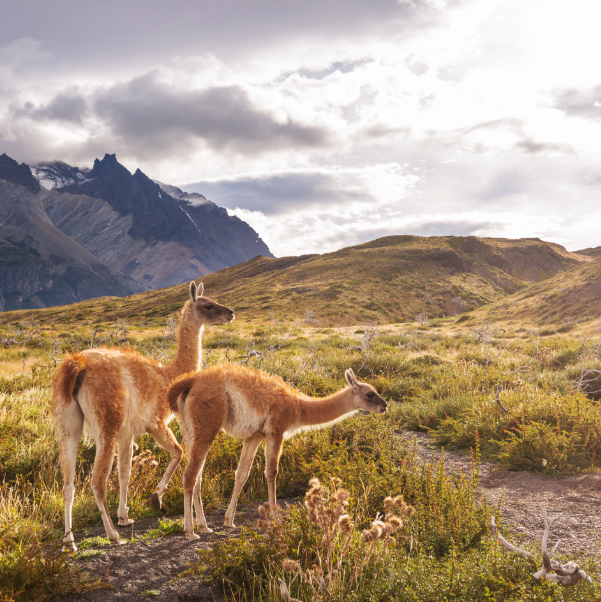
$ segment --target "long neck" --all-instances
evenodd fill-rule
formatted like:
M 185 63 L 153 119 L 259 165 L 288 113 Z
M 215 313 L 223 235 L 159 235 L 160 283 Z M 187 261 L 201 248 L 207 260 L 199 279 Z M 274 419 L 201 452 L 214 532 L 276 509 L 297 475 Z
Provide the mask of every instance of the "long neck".
M 178 333 L 176 356 L 167 367 L 172 378 L 185 373 L 199 370 L 202 357 L 201 338 L 204 326 L 199 324 L 193 317 L 192 313 L 193 309 L 188 301 L 184 309 Z
M 303 400 L 299 400 L 301 426 L 316 426 L 329 423 L 337 420 L 355 411 L 355 409 L 352 398 L 352 390 L 348 388 L 322 399 Z

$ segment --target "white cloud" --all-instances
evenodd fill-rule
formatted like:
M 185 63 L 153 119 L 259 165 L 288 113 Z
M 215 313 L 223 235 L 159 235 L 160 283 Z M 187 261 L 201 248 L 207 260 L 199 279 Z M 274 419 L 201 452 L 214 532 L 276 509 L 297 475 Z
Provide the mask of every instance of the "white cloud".
M 338 21 L 332 17 L 335 3 L 312 3 L 320 22 L 311 25 L 294 6 L 288 15 L 271 12 L 259 1 L 256 14 L 232 0 L 248 21 L 236 36 L 224 26 L 220 37 L 214 30 L 223 15 L 213 7 L 204 24 L 206 47 L 171 40 L 173 51 L 151 59 L 140 50 L 138 66 L 105 55 L 110 68 L 76 69 L 67 77 L 70 61 L 53 59 L 61 78 L 47 70 L 37 79 L 23 75 L 28 67 L 60 55 L 60 47 L 33 38 L 21 39 L 1 49 L 11 86 L 0 92 L 0 148 L 20 160 L 58 159 L 81 164 L 112 151 L 131 169 L 139 167 L 154 178 L 171 183 L 184 182 L 249 221 L 279 255 L 329 250 L 384 234 L 412 233 L 467 233 L 490 236 L 541 236 L 575 248 L 601 244 L 594 227 L 601 175 L 601 115 L 599 109 L 601 78 L 590 63 L 601 54 L 601 37 L 597 32 L 601 6 L 586 0 L 566 4 L 544 0 L 414 0 L 410 2 L 350 2 Z

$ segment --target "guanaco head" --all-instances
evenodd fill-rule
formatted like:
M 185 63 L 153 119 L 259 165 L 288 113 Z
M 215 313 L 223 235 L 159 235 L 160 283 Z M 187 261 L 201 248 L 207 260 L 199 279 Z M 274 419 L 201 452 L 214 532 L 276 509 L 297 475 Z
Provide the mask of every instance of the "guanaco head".
M 218 304 L 209 298 L 203 296 L 204 286 L 202 282 L 197 286 L 193 280 L 190 284 L 190 303 L 193 309 L 195 317 L 203 324 L 218 324 L 231 322 L 234 318 L 234 312 L 228 307 Z
M 380 397 L 375 389 L 369 384 L 360 382 L 356 377 L 352 369 L 348 369 L 345 373 L 346 379 L 352 390 L 354 404 L 356 409 L 366 411 L 377 413 L 384 413 L 387 409 L 387 403 Z

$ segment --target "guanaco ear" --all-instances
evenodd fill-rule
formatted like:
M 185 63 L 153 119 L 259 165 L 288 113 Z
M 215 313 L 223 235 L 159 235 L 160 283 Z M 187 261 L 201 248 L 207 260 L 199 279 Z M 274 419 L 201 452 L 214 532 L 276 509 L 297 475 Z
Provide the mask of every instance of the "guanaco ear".
M 345 377 L 347 381 L 347 383 L 354 389 L 358 388 L 357 387 L 358 381 L 352 370 L 353 369 L 347 369 L 345 372 Z
M 196 282 L 192 281 L 189 286 L 190 297 L 192 302 L 196 302 L 197 296 L 197 289 Z
M 197 295 L 197 297 L 202 297 L 203 295 L 204 289 L 204 285 L 201 281 L 198 286 Z

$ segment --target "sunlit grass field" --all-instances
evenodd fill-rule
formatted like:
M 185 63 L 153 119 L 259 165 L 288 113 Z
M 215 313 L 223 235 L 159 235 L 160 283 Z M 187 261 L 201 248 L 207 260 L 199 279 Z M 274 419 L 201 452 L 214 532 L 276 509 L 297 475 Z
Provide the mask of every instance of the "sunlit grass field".
M 505 330 L 483 324 L 467 326 L 455 317 L 417 323 L 380 326 L 373 324 L 326 328 L 300 321 L 273 320 L 208 328 L 203 339 L 203 366 L 233 361 L 278 375 L 311 396 L 324 396 L 345 386 L 344 369 L 351 368 L 391 403 L 385 416 L 356 416 L 326 430 L 301 434 L 286 442 L 280 466 L 278 497 L 302 498 L 314 476 L 334 495 L 336 487 L 350 491 L 346 511 L 356 527 L 348 539 L 331 539 L 327 550 L 319 525 L 308 520 L 306 510 L 292 509 L 279 525 L 243 530 L 241 537 L 219 544 L 192 569 L 201 579 L 227 589 L 247 587 L 247 600 L 281 600 L 276 577 L 284 578 L 299 599 L 416 600 L 589 600 L 601 597 L 599 585 L 580 585 L 571 591 L 533 581 L 528 561 L 500 550 L 487 534 L 491 514 L 496 512 L 478 492 L 477 458 L 494 459 L 502 468 L 551 475 L 570 474 L 601 469 L 601 416 L 597 401 L 601 396 L 599 340 L 592 325 L 587 337 L 531 330 Z M 58 451 L 49 413 L 51 375 L 65 353 L 100 345 L 117 347 L 126 344 L 165 363 L 175 355 L 174 317 L 133 323 L 69 323 L 36 325 L 35 320 L 0 324 L 0 589 L 6 600 L 51 600 L 61 593 L 82 591 L 93 586 L 66 555 L 61 555 L 53 543 L 62 536 L 63 504 Z M 170 458 L 146 435 L 138 441 L 130 488 L 130 517 L 155 516 L 148 501 Z M 207 513 L 228 504 L 241 443 L 221 435 L 212 447 L 204 472 L 203 497 Z M 447 476 L 441 466 L 419 464 L 409 445 L 394 432 L 403 429 L 429 431 L 439 445 L 474 455 L 475 475 Z M 80 445 L 73 527 L 80 531 L 102 523 L 88 482 L 95 451 L 91 441 Z M 371 547 L 359 535 L 377 516 L 386 517 L 385 498 L 400 495 L 413 510 L 397 533 Z M 259 452 L 241 499 L 242 503 L 267 499 L 263 457 Z M 182 471 L 178 468 L 162 501 L 170 515 L 183 513 Z M 320 573 L 329 584 L 325 591 L 313 586 L 308 572 L 330 554 L 340 560 L 337 573 Z M 109 480 L 109 508 L 116 515 L 118 483 L 115 469 Z M 584 566 L 597 582 L 601 575 L 590 558 Z M 181 441 L 176 420 L 170 424 Z

